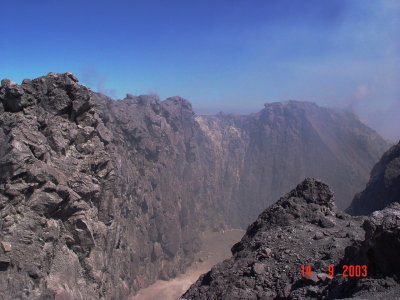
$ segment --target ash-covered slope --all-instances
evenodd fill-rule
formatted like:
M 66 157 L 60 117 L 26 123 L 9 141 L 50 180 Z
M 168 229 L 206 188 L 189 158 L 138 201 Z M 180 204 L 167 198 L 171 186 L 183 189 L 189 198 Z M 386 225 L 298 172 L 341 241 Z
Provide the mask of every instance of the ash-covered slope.
M 247 116 L 196 116 L 189 102 L 177 96 L 160 102 L 156 96 L 131 96 L 116 102 L 79 85 L 73 74 L 51 74 L 32 80 L 24 80 L 21 86 L 3 79 L 0 93 L 0 299 L 53 299 L 57 296 L 75 299 L 122 299 L 159 278 L 167 279 L 183 271 L 191 261 L 198 244 L 197 233 L 202 230 L 215 230 L 247 224 L 254 214 L 267 203 L 261 193 L 275 193 L 304 173 L 313 175 L 319 163 L 325 174 L 340 174 L 334 183 L 339 186 L 362 181 L 363 169 L 370 165 L 385 142 L 351 116 L 347 117 L 345 113 L 320 108 L 312 104 L 295 102 L 268 105 L 260 113 Z M 338 137 L 346 132 L 350 141 L 359 141 L 364 147 L 357 147 Z M 356 163 L 360 157 L 366 160 L 365 165 Z M 324 154 L 318 157 L 317 150 Z
M 180 299 L 212 300 L 289 299 L 340 299 L 344 298 L 359 299 L 399 299 L 400 291 L 400 274 L 399 270 L 400 260 L 397 253 L 400 242 L 400 204 L 395 204 L 369 217 L 352 217 L 335 209 L 333 198 L 333 194 L 327 185 L 315 179 L 306 179 L 293 190 L 263 212 L 254 223 L 250 225 L 241 241 L 232 247 L 232 258 L 214 266 L 209 272 L 201 276 Z M 365 278 L 363 270 L 358 277 L 342 277 L 346 272 L 343 265 L 362 266 L 367 266 Z M 312 267 L 312 274 L 302 276 L 301 265 Z M 334 276 L 329 276 L 329 268 L 332 264 L 334 268 Z
M 366 215 L 371 213 L 374 211 L 382 209 L 389 204 L 395 202 L 400 202 L 400 142 L 389 149 L 375 166 L 372 170 L 370 179 L 365 190 L 355 196 L 351 205 L 347 210 L 347 212 L 353 215 Z

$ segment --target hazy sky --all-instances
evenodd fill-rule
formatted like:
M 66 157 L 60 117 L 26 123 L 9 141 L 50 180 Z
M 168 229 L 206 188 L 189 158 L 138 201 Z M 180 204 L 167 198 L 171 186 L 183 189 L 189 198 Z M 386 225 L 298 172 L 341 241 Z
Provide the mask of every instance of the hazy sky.
M 2 1 L 0 25 L 2 32 L 0 39 L 0 77 L 20 82 L 25 78 L 33 78 L 52 72 L 72 72 L 77 74 L 83 84 L 116 98 L 123 98 L 126 93 L 136 94 L 157 93 L 162 98 L 179 95 L 190 100 L 198 113 L 230 112 L 239 113 L 255 112 L 263 108 L 263 103 L 291 99 L 312 101 L 322 105 L 346 107 L 356 112 L 364 121 L 386 137 L 393 139 L 400 139 L 400 1 L 396 0 L 264 0 L 134 1 L 86 0 L 82 1 L 30 0 Z

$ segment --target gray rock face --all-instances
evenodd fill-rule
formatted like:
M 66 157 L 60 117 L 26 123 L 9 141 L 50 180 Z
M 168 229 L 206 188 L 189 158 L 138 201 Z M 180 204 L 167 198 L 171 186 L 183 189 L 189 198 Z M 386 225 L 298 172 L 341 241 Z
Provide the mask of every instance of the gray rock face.
M 111 157 L 96 128 L 101 121 L 94 109 L 94 104 L 88 89 L 78 84 L 76 78 L 71 74 L 50 74 L 32 81 L 25 80 L 21 86 L 3 82 L 0 92 L 4 110 L 0 117 L 0 134 L 1 138 L 0 153 L 0 207 L 1 219 L 0 224 L 3 253 L 10 260 L 0 273 L 0 297 L 4 299 L 53 299 L 58 296 L 68 299 L 95 299 L 110 292 L 110 285 L 119 283 L 104 272 L 113 261 L 105 252 L 112 240 L 109 236 L 116 233 L 111 224 L 105 224 L 100 217 L 101 203 L 112 201 L 111 191 L 115 180 Z
M 117 102 L 79 85 L 76 77 L 71 73 L 50 75 L 16 84 L 8 80 L 1 81 L 0 93 L 0 299 L 122 299 L 159 278 L 166 279 L 176 276 L 187 267 L 198 247 L 198 231 L 245 225 L 254 214 L 271 201 L 270 197 L 303 174 L 323 170 L 319 175 L 334 178 L 334 185 L 347 187 L 348 181 L 362 183 L 364 172 L 384 146 L 381 139 L 355 119 L 340 112 L 322 109 L 312 104 L 295 102 L 268 105 L 260 113 L 248 116 L 196 116 L 189 102 L 179 97 L 173 97 L 163 101 L 154 96 L 129 96 Z M 284 220 L 292 223 L 298 213 L 320 229 L 323 235 L 334 230 L 337 220 L 328 213 L 333 209 L 329 190 L 320 191 L 306 184 L 300 198 L 317 210 L 310 214 L 299 206 Z M 251 266 L 250 272 L 263 275 L 266 267 L 262 264 Z M 273 260 L 276 249 L 266 247 L 263 253 Z M 340 142 L 345 131 L 347 139 L 357 143 Z M 320 233 L 315 243 L 327 240 Z M 321 123 L 324 118 L 329 118 L 329 126 Z M 291 149 L 300 149 L 287 156 Z M 354 156 L 361 159 L 353 163 Z M 344 189 L 346 195 L 353 191 Z
M 361 244 L 356 244 L 348 248 L 342 262 L 345 265 L 368 265 L 369 278 L 363 278 L 356 280 L 351 280 L 335 279 L 327 290 L 327 295 L 331 298 L 345 298 L 343 297 L 358 299 L 399 299 L 400 291 L 400 260 L 398 254 L 398 250 L 400 246 L 400 204 L 396 203 L 392 203 L 383 210 L 374 212 L 363 224 L 363 228 L 365 231 L 365 238 Z
M 193 139 L 200 134 L 196 128 L 190 103 L 178 97 L 161 102 L 156 98 L 148 96 L 134 97 L 118 102 L 93 93 L 79 84 L 72 74 L 51 74 L 31 81 L 27 80 L 20 86 L 4 80 L 0 92 L 2 111 L 0 118 L 0 229 L 0 299 L 125 299 L 133 292 L 159 278 L 167 279 L 181 273 L 191 261 L 198 244 L 197 234 L 201 223 L 212 229 L 221 226 L 221 212 L 212 205 L 205 207 L 210 199 L 200 202 L 201 179 L 205 173 L 195 161 Z
M 226 170 L 222 184 L 233 187 L 234 191 L 229 195 L 234 202 L 239 204 L 242 216 L 240 225 L 243 227 L 256 218 L 259 213 L 303 179 L 307 177 L 319 178 L 330 185 L 336 191 L 336 205 L 343 210 L 348 207 L 355 194 L 364 188 L 371 169 L 389 145 L 372 130 L 363 125 L 353 114 L 339 110 L 323 108 L 309 102 L 287 101 L 289 102 L 265 104 L 265 108 L 258 113 L 244 116 L 229 115 L 205 116 L 196 117 L 202 129 L 211 141 L 210 150 L 218 157 L 222 155 L 225 159 L 219 160 L 215 164 Z M 246 206 L 240 205 L 246 198 Z
M 382 211 L 376 212 L 370 217 L 352 217 L 335 209 L 333 202 L 333 195 L 328 186 L 321 182 L 313 179 L 307 179 L 263 212 L 254 223 L 249 226 L 245 235 L 240 242 L 233 246 L 231 258 L 215 266 L 207 273 L 201 276 L 180 299 L 334 299 L 382 299 L 386 297 L 397 300 L 400 294 L 399 269 L 400 259 L 397 253 L 400 246 L 400 205 L 396 203 Z M 345 277 L 345 266 L 367 266 L 367 276 Z M 310 266 L 313 273 L 303 276 L 301 266 Z M 320 220 L 328 220 L 333 225 L 326 227 Z M 330 276 L 329 266 L 334 266 L 334 276 Z M 312 237 L 320 233 L 318 238 Z
M 347 210 L 348 213 L 356 215 L 366 215 L 371 213 L 374 211 L 382 209 L 392 202 L 400 202 L 400 143 L 399 143 L 388 150 L 374 167 L 371 173 L 371 176 L 366 188 L 360 193 L 355 196 L 350 206 Z

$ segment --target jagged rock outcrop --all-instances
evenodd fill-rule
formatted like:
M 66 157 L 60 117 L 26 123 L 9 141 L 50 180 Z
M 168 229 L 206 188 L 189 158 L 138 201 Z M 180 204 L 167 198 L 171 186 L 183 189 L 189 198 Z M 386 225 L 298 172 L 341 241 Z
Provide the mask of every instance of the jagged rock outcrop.
M 362 240 L 361 219 L 350 221 L 349 216 L 337 212 L 333 200 L 333 194 L 327 185 L 314 179 L 307 179 L 263 212 L 254 223 L 249 226 L 245 235 L 240 242 L 232 247 L 232 258 L 213 267 L 211 271 L 201 276 L 182 298 L 191 299 L 301 299 L 315 292 L 315 288 L 308 281 L 318 283 L 330 280 L 327 275 L 329 265 L 337 265 L 344 254 L 346 247 L 351 245 L 353 241 Z M 316 278 L 301 278 L 301 265 L 312 266 Z M 354 223 L 352 227 L 346 227 L 350 222 Z
M 99 119 L 93 108 L 94 104 L 88 89 L 77 84 L 77 79 L 71 74 L 51 75 L 33 80 L 24 80 L 21 86 L 6 80 L 2 81 L 0 96 L 3 108 L 0 118 L 0 134 L 1 138 L 0 153 L 0 194 L 1 230 L 0 239 L 3 245 L 8 245 L 8 250 L 3 246 L 3 256 L 8 260 L 3 265 L 0 276 L 0 297 L 4 299 L 52 299 L 56 295 L 63 295 L 78 298 L 84 294 L 88 299 L 97 297 L 100 290 L 110 284 L 101 272 L 107 262 L 103 254 L 107 246 L 106 236 L 111 233 L 100 219 L 98 215 L 100 201 L 111 196 L 107 191 L 112 187 L 114 175 L 105 144 L 101 140 L 97 128 Z
M 400 260 L 398 254 L 398 250 L 400 246 L 400 203 L 392 203 L 383 210 L 374 212 L 363 224 L 363 228 L 365 231 L 365 239 L 360 243 L 358 243 L 346 249 L 346 253 L 340 264 L 343 265 L 367 265 L 369 274 L 367 278 L 353 278 L 349 280 L 338 277 L 334 279 L 330 285 L 326 288 L 327 298 L 331 299 L 340 298 L 363 299 L 400 299 Z
M 1 241 L 0 299 L 53 299 L 61 296 L 67 299 L 125 299 L 128 295 L 158 278 L 169 278 L 183 271 L 190 262 L 196 249 L 199 215 L 217 220 L 218 211 L 213 208 L 198 210 L 197 198 L 190 196 L 195 185 L 190 185 L 199 175 L 196 168 L 191 168 L 191 124 L 184 123 L 193 115 L 190 104 L 181 98 L 172 98 L 162 102 L 152 97 L 138 97 L 117 102 L 95 94 L 79 84 L 73 74 L 51 74 L 31 81 L 26 80 L 20 86 L 6 80 L 2 82 L 0 93 L 1 103 L 0 128 L 0 214 Z
M 115 101 L 78 84 L 78 79 L 71 73 L 50 75 L 16 84 L 3 79 L 0 89 L 0 297 L 11 299 L 125 299 L 132 293 L 159 278 L 168 279 L 183 271 L 191 261 L 198 247 L 198 231 L 245 225 L 260 208 L 271 202 L 270 197 L 301 176 L 310 175 L 332 178 L 332 184 L 343 188 L 345 196 L 356 191 L 347 187 L 349 183 L 360 184 L 367 178 L 363 175 L 386 143 L 351 115 L 338 111 L 323 109 L 311 103 L 292 102 L 268 105 L 259 113 L 247 116 L 196 116 L 189 102 L 177 96 L 161 101 L 155 96 L 128 96 L 123 100 Z
M 232 247 L 232 258 L 214 266 L 209 272 L 201 276 L 180 299 L 233 299 L 340 299 L 344 298 L 359 299 L 382 299 L 386 297 L 397 300 L 400 293 L 399 268 L 400 260 L 397 254 L 400 238 L 400 205 L 396 204 L 382 211 L 376 212 L 370 217 L 352 217 L 335 209 L 333 201 L 333 194 L 327 185 L 314 179 L 307 179 L 263 212 L 254 223 L 250 225 L 241 241 Z M 342 277 L 345 272 L 344 265 L 367 266 L 366 276 L 350 277 Z M 301 266 L 311 266 L 313 274 L 303 276 Z M 329 266 L 334 266 L 334 276 L 330 276 Z
M 398 144 L 391 147 L 374 167 L 372 170 L 370 179 L 365 190 L 355 196 L 350 206 L 347 210 L 348 213 L 356 215 L 367 215 L 377 210 L 381 210 L 389 204 L 395 202 L 400 202 L 400 142 Z

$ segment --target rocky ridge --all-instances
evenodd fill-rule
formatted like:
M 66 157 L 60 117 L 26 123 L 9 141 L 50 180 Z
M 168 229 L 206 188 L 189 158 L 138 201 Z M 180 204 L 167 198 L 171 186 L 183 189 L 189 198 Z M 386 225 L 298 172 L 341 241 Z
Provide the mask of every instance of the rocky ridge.
M 365 171 L 385 145 L 382 139 L 355 119 L 334 111 L 322 109 L 313 104 L 294 102 L 268 105 L 260 113 L 248 116 L 221 115 L 217 116 L 196 116 L 189 102 L 177 96 L 161 101 L 155 96 L 133 96 L 117 101 L 91 91 L 78 83 L 78 79 L 71 73 L 51 74 L 32 80 L 24 80 L 21 85 L 2 79 L 0 94 L 0 299 L 122 299 L 159 278 L 168 279 L 183 271 L 190 263 L 197 248 L 199 231 L 241 226 L 266 204 L 272 202 L 268 188 L 281 179 L 282 183 L 274 193 L 304 174 L 314 175 L 319 169 L 341 187 L 346 181 L 362 183 Z M 348 132 L 348 137 L 366 147 L 359 148 L 356 144 L 342 145 L 334 136 Z M 287 159 L 277 149 L 302 148 Z M 366 157 L 366 162 L 349 165 L 352 156 Z M 322 152 L 321 159 L 305 154 L 315 148 Z M 331 127 L 327 128 L 317 124 L 329 115 Z M 288 176 L 289 165 L 296 162 L 296 156 L 301 161 Z M 329 167 L 333 174 L 349 174 L 335 182 L 336 175 L 329 175 Z M 337 151 L 337 156 L 333 161 L 322 159 Z M 267 178 L 272 181 L 267 185 L 260 184 Z M 344 126 L 346 119 L 353 127 Z M 278 179 L 269 179 L 276 172 Z M 297 143 L 289 144 L 293 137 Z M 302 139 L 309 141 L 302 146 Z M 324 116 L 317 119 L 318 112 Z
M 315 179 L 307 179 L 263 212 L 254 223 L 250 225 L 241 241 L 232 247 L 232 258 L 214 266 L 209 272 L 201 276 L 197 282 L 183 295 L 181 299 L 313 299 L 382 299 L 386 297 L 399 300 L 400 288 L 399 266 L 400 260 L 396 252 L 400 244 L 400 204 L 396 203 L 381 211 L 377 211 L 369 217 L 352 217 L 336 209 L 333 200 L 333 194 L 327 185 Z M 351 277 L 344 277 L 345 272 L 344 265 L 352 265 L 367 266 L 367 276 Z M 313 273 L 303 276 L 301 266 L 310 266 Z M 330 276 L 329 269 L 330 265 L 334 266 L 334 276 Z

